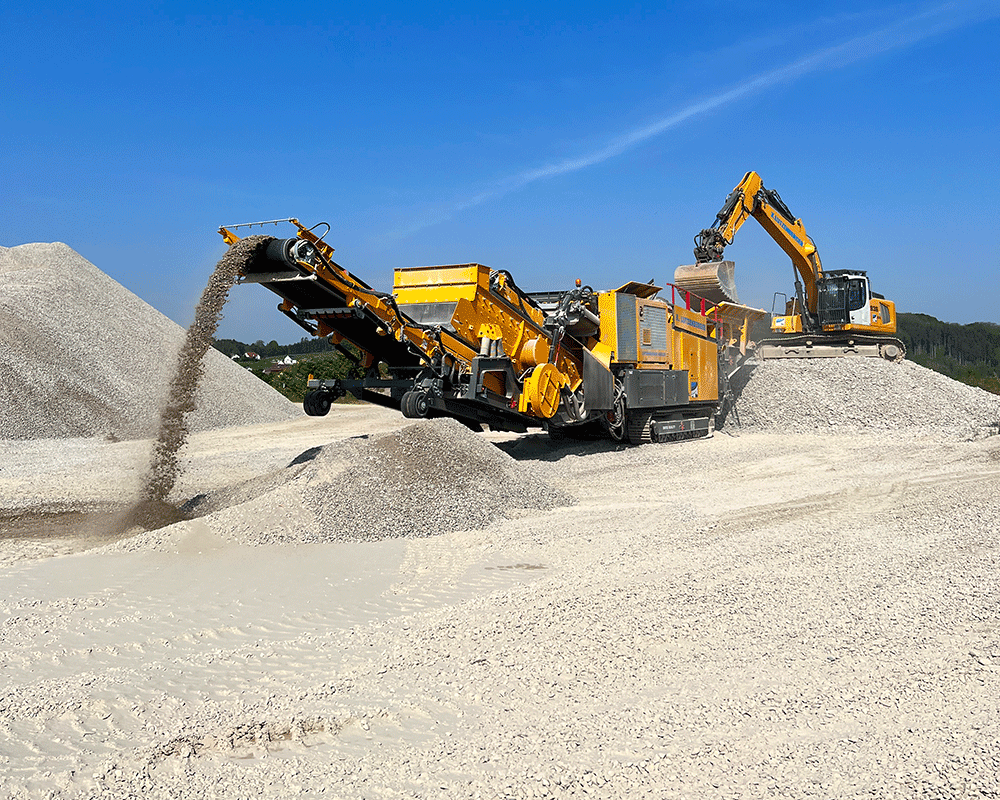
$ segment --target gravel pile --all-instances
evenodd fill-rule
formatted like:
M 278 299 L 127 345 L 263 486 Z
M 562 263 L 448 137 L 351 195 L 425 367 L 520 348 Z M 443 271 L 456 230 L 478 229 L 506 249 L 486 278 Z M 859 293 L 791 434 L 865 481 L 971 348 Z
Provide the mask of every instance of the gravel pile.
M 808 359 L 767 360 L 756 366 L 739 396 L 736 408 L 743 429 L 777 433 L 845 433 L 895 431 L 924 436 L 969 439 L 997 433 L 1000 422 L 1000 397 L 977 388 L 965 385 L 910 361 L 894 363 L 872 358 L 824 358 Z
M 336 477 L 336 492 L 324 487 L 309 494 L 308 501 L 323 531 L 357 531 L 362 538 L 424 536 L 459 529 L 479 529 L 517 509 L 549 509 L 573 502 L 571 497 L 540 480 L 528 465 L 518 462 L 455 420 L 445 419 L 418 423 L 368 442 L 351 465 Z M 317 458 L 316 470 L 321 484 L 325 483 L 323 456 Z
M 185 331 L 63 243 L 38 243 L 0 249 L 0 406 L 0 439 L 66 438 L 99 436 L 119 440 L 154 436 Z M 205 360 L 205 377 L 189 425 L 192 432 L 232 425 L 258 424 L 294 418 L 302 413 L 284 397 L 216 351 L 210 349 Z
M 372 541 L 391 538 L 432 536 L 450 531 L 481 529 L 496 521 L 522 515 L 526 509 L 546 510 L 574 503 L 572 496 L 544 481 L 535 465 L 519 462 L 453 419 L 426 420 L 373 438 L 362 437 L 336 442 L 304 453 L 283 470 L 222 491 L 194 498 L 182 506 L 222 538 L 242 544 L 307 543 L 345 541 Z M 183 525 L 141 534 L 109 546 L 118 551 L 172 548 L 176 537 L 187 535 Z

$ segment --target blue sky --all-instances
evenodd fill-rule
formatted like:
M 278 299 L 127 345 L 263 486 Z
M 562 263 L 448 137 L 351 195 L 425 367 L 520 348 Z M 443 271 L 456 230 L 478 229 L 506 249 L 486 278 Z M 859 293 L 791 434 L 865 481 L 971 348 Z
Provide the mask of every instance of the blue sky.
M 0 10 L 0 173 L 5 204 L 0 219 L 0 246 L 62 240 L 182 325 L 225 246 L 215 231 L 220 224 L 294 216 L 309 224 L 328 220 L 339 262 L 377 287 L 390 289 L 393 266 L 476 261 L 508 270 L 525 289 L 563 289 L 578 277 L 600 289 L 629 280 L 671 280 L 675 266 L 691 262 L 693 234 L 710 224 L 730 189 L 752 168 L 801 216 L 828 269 L 863 268 L 898 308 L 961 323 L 1000 320 L 998 236 L 1000 2 L 680 3 L 662 4 L 339 4 L 290 1 L 282 5 L 244 3 L 235 8 L 197 4 L 48 3 Z M 793 290 L 790 261 L 752 221 L 726 252 L 735 262 L 742 301 L 769 309 L 773 292 Z M 235 288 L 219 335 L 249 340 L 295 341 L 302 332 L 273 309 L 278 299 L 258 286 Z

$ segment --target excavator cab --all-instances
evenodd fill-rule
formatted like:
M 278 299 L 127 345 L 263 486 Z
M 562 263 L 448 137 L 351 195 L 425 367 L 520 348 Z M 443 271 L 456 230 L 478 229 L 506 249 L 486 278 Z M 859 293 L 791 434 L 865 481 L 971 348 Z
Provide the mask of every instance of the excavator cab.
M 827 271 L 818 283 L 818 321 L 820 326 L 871 325 L 870 293 L 869 282 L 865 271 Z

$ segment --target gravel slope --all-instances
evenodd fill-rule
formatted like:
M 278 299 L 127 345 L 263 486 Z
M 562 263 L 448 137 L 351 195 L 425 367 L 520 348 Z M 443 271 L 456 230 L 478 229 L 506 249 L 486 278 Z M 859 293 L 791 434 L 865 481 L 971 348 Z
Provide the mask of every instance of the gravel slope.
M 184 336 L 183 329 L 133 294 L 66 245 L 36 243 L 0 249 L 0 408 L 0 439 L 68 438 L 98 436 L 116 440 L 155 436 L 160 404 L 164 401 L 174 362 Z M 277 392 L 212 349 L 206 357 L 205 379 L 190 421 L 193 430 L 287 420 L 302 413 Z
M 414 797 L 984 797 L 1000 792 L 1000 644 L 995 626 L 1000 439 L 949 443 L 908 440 L 886 448 L 885 438 L 754 434 L 637 449 L 559 444 L 528 436 L 511 448 L 578 500 L 576 505 L 434 537 L 257 548 L 234 545 L 199 523 L 188 523 L 173 552 L 93 553 L 10 566 L 1 575 L 11 590 L 0 602 L 0 652 L 7 685 L 0 692 L 0 771 L 12 796 L 69 798 Z
M 279 543 L 358 542 L 405 537 L 425 537 L 456 530 L 482 529 L 495 522 L 533 510 L 546 510 L 576 502 L 573 496 L 549 484 L 532 465 L 519 462 L 453 419 L 436 419 L 412 423 L 399 417 L 407 425 L 399 430 L 335 442 L 303 452 L 282 469 L 212 493 L 202 494 L 188 501 L 183 508 L 198 516 L 199 523 L 226 541 L 255 546 Z M 187 532 L 182 525 L 130 537 L 108 546 L 108 551 L 125 552 L 172 549 Z
M 752 370 L 752 376 L 740 394 L 737 406 L 739 421 L 745 429 L 781 433 L 826 433 L 897 432 L 912 435 L 963 439 L 995 434 L 1000 430 L 1000 396 L 958 382 L 910 361 L 894 363 L 872 358 L 820 358 L 816 359 L 775 359 L 762 362 Z

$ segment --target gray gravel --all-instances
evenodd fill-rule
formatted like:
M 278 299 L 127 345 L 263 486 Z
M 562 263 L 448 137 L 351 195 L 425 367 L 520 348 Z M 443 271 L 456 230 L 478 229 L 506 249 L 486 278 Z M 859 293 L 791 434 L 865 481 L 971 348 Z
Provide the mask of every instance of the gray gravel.
M 461 529 L 479 529 L 520 509 L 546 510 L 572 503 L 574 498 L 539 479 L 530 465 L 518 462 L 455 420 L 445 419 L 418 423 L 373 440 L 360 451 L 356 460 L 335 479 L 340 491 L 333 492 L 322 488 L 307 495 L 323 531 L 356 531 L 363 539 L 396 536 L 423 536 Z M 325 458 L 319 457 L 316 472 L 323 475 Z
M 0 772 L 11 795 L 35 798 L 548 797 L 979 798 L 1000 793 L 1000 645 L 996 631 L 999 439 L 947 443 L 906 437 L 887 448 L 885 437 L 752 434 L 672 445 L 602 450 L 538 442 L 552 458 L 536 467 L 578 500 L 577 505 L 429 538 L 262 548 L 225 546 L 194 529 L 175 553 L 90 554 L 13 567 L 3 575 L 14 589 L 0 603 L 0 652 L 7 685 L 0 692 Z
M 536 466 L 516 460 L 454 419 L 421 421 L 390 433 L 332 443 L 301 454 L 287 468 L 226 489 L 192 498 L 184 506 L 222 539 L 254 546 L 283 543 L 354 542 L 406 537 L 426 537 L 451 531 L 481 529 L 494 522 L 533 511 L 548 510 L 575 502 L 573 496 L 544 480 Z M 134 551 L 173 548 L 178 538 L 187 535 L 184 525 L 134 536 L 109 546 L 108 551 Z
M 872 358 L 820 358 L 816 359 L 777 359 L 764 361 L 754 368 L 736 406 L 739 420 L 745 430 L 781 433 L 813 433 L 855 434 L 861 432 L 899 432 L 908 435 L 969 439 L 997 433 L 1000 425 L 1000 396 L 958 382 L 910 361 L 894 363 Z
M 0 249 L 0 424 L 0 439 L 99 437 L 115 440 L 145 438 L 156 434 L 160 407 L 165 400 L 174 362 L 184 337 L 184 330 L 108 276 L 63 243 L 40 243 Z M 301 415 L 301 411 L 277 392 L 214 350 L 208 351 L 205 364 L 206 378 L 189 422 L 192 430 L 286 420 Z

